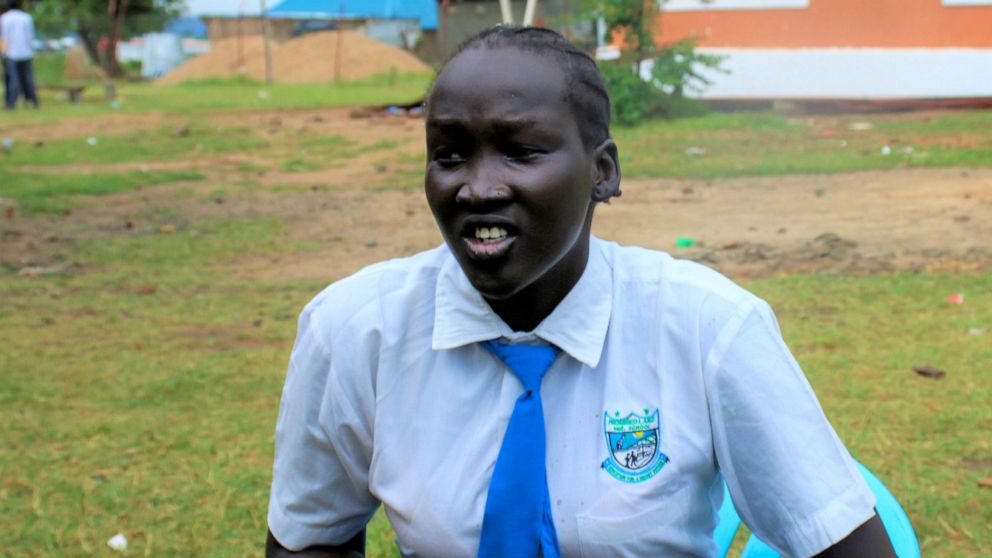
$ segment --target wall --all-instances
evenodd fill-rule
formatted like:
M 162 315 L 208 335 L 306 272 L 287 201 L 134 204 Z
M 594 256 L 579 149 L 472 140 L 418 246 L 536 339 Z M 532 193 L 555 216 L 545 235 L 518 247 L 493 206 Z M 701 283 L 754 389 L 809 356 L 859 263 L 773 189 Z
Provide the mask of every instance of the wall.
M 701 50 L 725 56 L 726 74 L 707 73 L 714 83 L 699 96 L 715 99 L 935 99 L 992 97 L 992 4 L 992 0 L 714 0 L 705 6 L 697 0 L 669 0 L 666 10 L 659 16 L 656 37 L 661 45 L 694 35 Z M 765 9 L 739 9 L 760 6 Z
M 216 41 L 226 38 L 242 35 L 263 35 L 263 29 L 262 25 L 263 19 L 255 16 L 247 16 L 243 18 L 231 17 L 205 17 L 204 20 L 207 25 L 207 35 L 210 41 Z M 269 22 L 270 36 L 272 40 L 279 42 L 287 41 L 293 37 L 295 28 L 299 25 L 300 21 L 296 20 L 271 18 Z M 351 28 L 365 22 L 361 21 L 348 21 L 343 23 L 343 28 Z
M 688 36 L 696 36 L 699 46 L 751 48 L 881 47 L 885 48 L 942 47 L 992 48 L 992 1 L 972 0 L 973 4 L 960 0 L 713 0 L 709 6 L 698 4 L 703 10 L 675 11 L 690 7 L 697 0 L 672 0 L 672 10 L 666 10 L 659 18 L 656 36 L 661 42 L 666 43 Z M 719 9 L 721 4 L 729 1 L 736 5 L 792 5 L 801 7 L 773 9 Z

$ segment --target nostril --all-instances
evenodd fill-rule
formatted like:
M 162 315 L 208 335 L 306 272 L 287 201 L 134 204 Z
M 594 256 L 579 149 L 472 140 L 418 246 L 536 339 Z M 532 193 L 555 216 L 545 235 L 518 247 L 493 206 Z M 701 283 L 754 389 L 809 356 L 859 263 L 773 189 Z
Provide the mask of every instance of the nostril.
M 510 198 L 510 193 L 509 188 L 502 186 L 476 186 L 469 184 L 464 184 L 457 192 L 456 199 L 459 203 L 474 204 L 496 203 L 505 201 Z

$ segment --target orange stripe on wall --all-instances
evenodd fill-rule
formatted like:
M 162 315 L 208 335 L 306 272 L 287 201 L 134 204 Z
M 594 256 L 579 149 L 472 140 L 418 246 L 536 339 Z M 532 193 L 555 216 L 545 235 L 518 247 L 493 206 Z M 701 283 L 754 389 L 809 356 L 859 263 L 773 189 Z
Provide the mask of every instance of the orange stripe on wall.
M 992 6 L 943 6 L 940 0 L 811 0 L 806 9 L 758 10 L 722 10 L 691 12 L 663 12 L 657 22 L 656 35 L 660 43 L 667 43 L 690 36 L 696 36 L 699 46 L 750 48 L 872 47 L 893 48 L 930 47 L 957 47 L 992 48 Z

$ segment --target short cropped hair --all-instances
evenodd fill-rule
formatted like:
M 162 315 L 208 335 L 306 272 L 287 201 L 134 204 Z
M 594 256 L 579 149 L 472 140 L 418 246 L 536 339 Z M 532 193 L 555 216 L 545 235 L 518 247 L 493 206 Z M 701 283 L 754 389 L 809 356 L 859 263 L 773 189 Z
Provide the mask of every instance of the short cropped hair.
M 566 80 L 565 101 L 569 103 L 578 125 L 583 143 L 587 149 L 597 146 L 610 137 L 610 98 L 602 75 L 593 58 L 556 32 L 547 28 L 498 25 L 486 29 L 464 41 L 445 62 L 444 67 L 464 51 L 480 48 L 514 48 L 556 57 L 562 64 Z

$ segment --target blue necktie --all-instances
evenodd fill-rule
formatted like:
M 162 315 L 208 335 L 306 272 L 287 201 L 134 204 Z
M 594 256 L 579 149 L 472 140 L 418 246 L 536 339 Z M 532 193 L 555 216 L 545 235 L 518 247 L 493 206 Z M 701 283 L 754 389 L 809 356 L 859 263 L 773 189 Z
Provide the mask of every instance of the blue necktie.
M 543 410 L 539 391 L 543 376 L 557 357 L 559 349 L 548 345 L 506 345 L 493 340 L 481 344 L 498 357 L 512 370 L 524 387 L 524 392 L 516 401 L 497 459 L 488 492 L 479 550 L 478 558 L 558 558 L 560 553 L 551 511 L 546 468 L 546 440 Z

